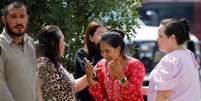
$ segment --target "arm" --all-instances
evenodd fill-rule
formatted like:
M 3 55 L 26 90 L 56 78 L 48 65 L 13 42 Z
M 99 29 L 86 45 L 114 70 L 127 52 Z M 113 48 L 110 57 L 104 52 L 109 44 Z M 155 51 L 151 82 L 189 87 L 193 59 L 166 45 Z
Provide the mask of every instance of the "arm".
M 7 87 L 7 83 L 5 79 L 4 69 L 5 67 L 5 58 L 6 60 L 5 54 L 0 44 L 0 101 L 14 101 L 16 100 L 12 97 L 12 93 L 10 91 L 8 85 Z
M 142 85 L 145 71 L 144 70 L 144 65 L 139 61 L 135 61 L 133 62 L 129 64 L 128 63 L 128 67 L 124 72 L 126 77 L 126 81 L 124 85 L 120 84 L 120 89 L 122 93 L 124 98 L 130 97 L 131 98 L 130 101 L 131 99 L 135 100 L 135 98 L 138 99 L 142 99 L 143 95 L 142 97 L 143 93 L 142 95 Z M 133 97 L 130 96 L 135 96 Z
M 38 97 L 38 101 L 44 101 L 42 94 L 41 87 L 43 82 L 42 79 L 38 78 L 36 78 L 36 82 L 37 90 L 36 89 Z
M 82 77 L 75 80 L 75 83 L 74 88 L 75 92 L 79 92 L 80 91 L 86 87 L 88 86 L 88 81 L 86 77 L 86 75 L 82 76 Z
M 157 91 L 156 97 L 156 101 L 168 101 L 168 97 L 171 95 L 171 91 L 169 90 L 165 90 L 167 91 Z
M 87 53 L 85 52 L 83 48 L 79 49 L 76 53 L 76 58 L 75 65 L 76 63 L 75 68 L 75 74 L 76 72 L 75 78 L 79 78 L 83 76 L 84 74 L 85 76 L 85 67 L 83 61 L 84 57 L 87 57 Z
M 38 67 L 37 71 L 38 77 L 44 81 L 44 83 L 49 83 L 47 84 L 49 85 L 45 86 L 49 88 L 49 91 L 53 91 L 54 92 L 49 92 L 50 94 L 49 98 L 54 97 L 59 99 L 62 95 L 65 98 L 73 98 L 74 94 L 73 90 L 74 80 L 70 79 L 71 74 L 66 71 L 65 73 L 64 70 L 66 69 L 62 68 L 57 68 L 56 69 L 55 64 L 52 63 L 49 59 L 45 58 L 39 58 L 37 62 L 37 69 Z M 46 98 L 46 94 L 43 94 L 44 98 Z
M 92 69 L 89 69 L 90 71 L 86 70 L 87 74 L 88 81 L 90 85 L 89 85 L 89 91 L 90 93 L 93 96 L 96 101 L 103 101 L 105 99 L 106 96 L 106 90 L 105 90 L 105 86 L 104 86 L 104 79 L 105 79 L 105 75 L 103 71 L 102 68 L 104 68 L 104 67 L 102 67 L 103 65 L 102 66 L 98 66 L 99 70 L 96 72 L 96 76 L 98 79 L 97 81 L 95 81 L 92 78 L 93 73 L 91 72 L 90 71 L 92 71 Z M 96 64 L 99 65 L 100 63 Z M 89 71 L 90 73 L 88 73 Z M 88 70 L 88 67 L 87 67 Z
M 143 95 L 147 95 L 148 93 L 149 86 L 142 86 L 142 89 Z
M 104 82 L 100 81 L 95 81 L 97 82 L 89 86 L 89 89 L 88 89 L 90 93 L 94 98 L 96 101 L 104 101 L 106 98 L 106 91 L 104 86 Z
M 164 58 L 160 61 L 160 62 L 157 67 L 157 73 L 156 71 L 153 75 L 154 81 L 154 88 L 156 92 L 157 90 L 156 97 L 155 96 L 156 100 L 157 101 L 168 101 L 168 99 L 171 95 L 172 93 L 171 91 L 175 89 L 178 85 L 183 74 L 181 67 L 182 63 L 181 64 L 178 58 L 171 58 L 175 56 L 169 56 Z M 180 86 L 182 86 L 181 84 Z

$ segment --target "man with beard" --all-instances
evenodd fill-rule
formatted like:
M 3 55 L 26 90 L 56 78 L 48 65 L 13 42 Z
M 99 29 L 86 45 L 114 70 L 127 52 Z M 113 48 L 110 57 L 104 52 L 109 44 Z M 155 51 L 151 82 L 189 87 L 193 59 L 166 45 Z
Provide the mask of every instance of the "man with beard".
M 17 1 L 16 1 L 9 3 L 3 10 L 3 15 L 2 19 L 5 26 L 2 33 L 0 35 L 0 101 L 36 101 L 36 95 L 35 76 L 34 78 L 36 63 L 36 58 L 35 51 L 33 43 L 33 40 L 25 33 L 27 28 L 28 20 L 29 17 L 27 13 L 27 8 L 25 4 L 21 2 Z

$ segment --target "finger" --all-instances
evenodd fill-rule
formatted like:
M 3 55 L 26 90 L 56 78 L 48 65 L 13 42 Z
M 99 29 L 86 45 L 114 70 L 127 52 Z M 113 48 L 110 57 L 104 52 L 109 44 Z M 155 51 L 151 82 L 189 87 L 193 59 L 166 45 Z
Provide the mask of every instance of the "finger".
M 94 72 L 97 72 L 101 70 L 101 68 L 94 68 Z

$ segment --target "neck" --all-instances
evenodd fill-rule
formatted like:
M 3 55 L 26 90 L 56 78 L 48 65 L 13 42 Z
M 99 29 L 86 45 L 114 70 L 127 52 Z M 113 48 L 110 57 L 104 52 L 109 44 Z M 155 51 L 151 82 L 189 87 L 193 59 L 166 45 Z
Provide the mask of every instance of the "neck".
M 18 44 L 22 44 L 23 42 L 23 40 L 24 34 L 19 34 L 19 35 L 15 33 L 8 29 L 10 28 L 8 27 L 5 28 L 6 32 L 10 35 L 9 36 L 13 38 L 14 42 Z
M 124 55 L 121 55 L 118 60 L 120 63 L 121 64 L 123 65 L 123 68 L 125 64 L 126 65 L 128 60 L 128 56 Z
M 175 45 L 171 50 L 170 48 L 170 52 L 174 51 L 175 50 L 180 50 L 185 48 L 181 45 Z
M 14 34 L 14 33 L 7 29 L 6 30 L 9 36 L 13 38 L 14 42 L 18 44 L 23 43 L 23 35 L 18 36 Z
M 18 37 L 14 36 L 11 36 L 14 40 L 15 43 L 19 44 L 23 43 L 23 36 Z

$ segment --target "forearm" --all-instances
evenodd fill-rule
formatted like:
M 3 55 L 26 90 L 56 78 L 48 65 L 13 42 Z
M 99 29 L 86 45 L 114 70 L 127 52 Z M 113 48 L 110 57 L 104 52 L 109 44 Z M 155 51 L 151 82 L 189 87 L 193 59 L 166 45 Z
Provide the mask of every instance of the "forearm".
M 149 86 L 142 86 L 142 89 L 143 95 L 147 95 L 148 93 Z
M 156 96 L 156 101 L 168 101 L 168 98 L 164 96 Z
M 75 92 L 79 92 L 80 91 L 86 87 L 87 87 L 89 83 L 88 82 L 87 77 L 86 79 L 86 75 L 82 76 L 82 77 L 75 80 L 75 83 L 74 88 Z
M 36 89 L 38 97 L 38 101 L 44 101 L 43 96 L 41 89 L 42 83 L 43 83 L 41 79 L 37 78 L 36 85 L 36 87 L 37 91 Z
M 171 95 L 171 91 L 169 90 L 165 90 L 167 91 L 157 91 L 156 97 L 156 101 L 168 101 L 169 96 Z
M 8 84 L 7 86 L 7 81 L 5 79 L 4 74 L 3 70 L 4 72 L 4 63 L 2 58 L 0 56 L 0 101 L 15 101 L 15 100 L 12 95 L 12 93 L 9 89 Z
M 0 79 L 0 94 L 1 92 L 0 97 L 0 101 L 17 101 L 13 98 L 12 93 L 12 91 L 11 93 L 7 85 L 6 86 L 6 82 L 2 81 L 2 79 Z

